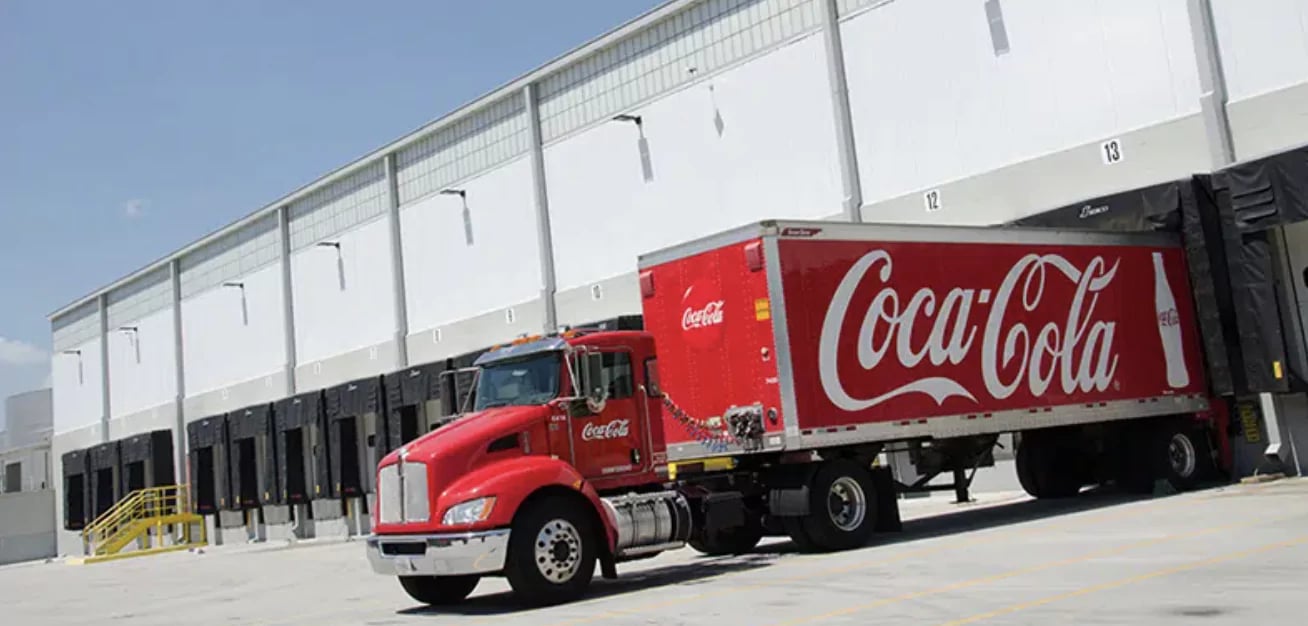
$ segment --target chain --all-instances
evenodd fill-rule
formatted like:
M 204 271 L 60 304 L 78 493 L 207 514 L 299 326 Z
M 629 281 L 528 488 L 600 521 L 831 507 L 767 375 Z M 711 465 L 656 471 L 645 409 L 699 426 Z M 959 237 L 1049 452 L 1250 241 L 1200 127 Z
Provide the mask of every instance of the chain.
M 731 444 L 736 443 L 732 437 L 726 433 L 716 434 L 708 430 L 706 426 L 702 426 L 702 421 L 691 417 L 671 400 L 665 392 L 662 396 L 663 404 L 686 430 L 689 435 L 714 453 L 725 453 Z

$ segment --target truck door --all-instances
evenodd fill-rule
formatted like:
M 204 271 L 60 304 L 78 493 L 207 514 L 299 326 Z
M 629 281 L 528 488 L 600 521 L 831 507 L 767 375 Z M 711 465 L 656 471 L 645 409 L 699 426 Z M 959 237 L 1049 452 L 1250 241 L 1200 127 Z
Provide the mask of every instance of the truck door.
M 605 483 L 611 479 L 641 472 L 649 465 L 646 426 L 642 407 L 638 404 L 630 351 L 603 351 L 601 379 L 608 392 L 608 397 L 600 414 L 574 417 L 571 421 L 573 441 L 574 466 L 588 479 Z

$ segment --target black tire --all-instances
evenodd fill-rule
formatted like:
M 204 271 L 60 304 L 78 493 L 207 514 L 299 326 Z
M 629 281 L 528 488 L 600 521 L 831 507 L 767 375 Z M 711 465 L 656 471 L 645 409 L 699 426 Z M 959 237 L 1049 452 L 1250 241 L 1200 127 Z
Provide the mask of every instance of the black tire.
M 1081 451 L 1062 444 L 1060 433 L 1030 431 L 1023 434 L 1016 453 L 1015 464 L 1019 482 L 1025 491 L 1031 496 L 1038 499 L 1055 499 L 1076 496 L 1086 481 L 1088 473 Z
M 740 555 L 751 552 L 761 540 L 764 534 L 764 530 L 761 524 L 756 521 L 747 521 L 745 525 L 713 533 L 708 536 L 691 539 L 689 543 L 692 548 L 708 556 Z
M 1156 448 L 1161 456 L 1159 473 L 1179 492 L 1192 490 L 1207 478 L 1212 468 L 1212 451 L 1206 432 L 1197 428 L 1186 420 L 1174 420 L 1164 424 L 1157 430 L 1158 434 Z
M 480 577 L 476 575 L 466 575 L 462 576 L 402 576 L 398 579 L 406 593 L 415 600 L 421 603 L 434 606 L 448 606 L 460 603 L 466 599 L 476 587 L 480 581 Z
M 786 534 L 791 540 L 799 552 L 813 552 L 818 551 L 817 545 L 809 535 L 803 524 L 803 518 L 799 517 L 784 517 L 780 519 Z
M 809 484 L 810 498 L 810 513 L 800 520 L 806 535 L 816 549 L 823 551 L 839 551 L 861 547 L 867 544 L 876 524 L 877 514 L 877 500 L 871 472 L 863 466 L 850 460 L 840 459 L 824 463 L 812 477 Z
M 506 577 L 520 600 L 531 607 L 568 602 L 577 599 L 585 592 L 593 576 L 599 548 L 592 516 L 572 499 L 556 496 L 549 496 L 533 502 L 520 512 L 513 524 L 505 567 Z
M 1114 482 L 1120 491 L 1134 495 L 1148 495 L 1153 492 L 1155 479 L 1158 475 L 1158 453 L 1154 450 L 1157 437 L 1153 424 L 1149 421 L 1124 424 L 1114 468 L 1115 473 Z

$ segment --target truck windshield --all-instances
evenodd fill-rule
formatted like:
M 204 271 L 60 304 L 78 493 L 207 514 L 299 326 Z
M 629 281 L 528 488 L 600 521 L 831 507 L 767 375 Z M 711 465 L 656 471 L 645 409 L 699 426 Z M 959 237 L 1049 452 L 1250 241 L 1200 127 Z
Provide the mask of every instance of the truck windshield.
M 479 372 L 474 411 L 503 406 L 541 405 L 558 396 L 560 375 L 560 353 L 552 352 L 504 362 L 488 364 Z

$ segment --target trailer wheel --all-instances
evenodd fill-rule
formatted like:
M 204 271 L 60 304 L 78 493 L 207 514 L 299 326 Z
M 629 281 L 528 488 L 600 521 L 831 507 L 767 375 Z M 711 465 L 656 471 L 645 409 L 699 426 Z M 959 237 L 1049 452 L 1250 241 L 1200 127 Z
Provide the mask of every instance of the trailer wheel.
M 398 578 L 406 593 L 415 600 L 421 603 L 434 606 L 447 606 L 457 604 L 465 600 L 478 585 L 480 577 L 476 575 L 464 575 L 462 576 L 402 576 Z
M 1061 445 L 1060 433 L 1035 431 L 1023 432 L 1016 454 L 1015 464 L 1019 482 L 1025 491 L 1031 496 L 1038 499 L 1065 498 L 1077 495 L 1085 481 L 1086 470 L 1081 465 L 1081 452 Z
M 708 536 L 691 539 L 689 543 L 692 548 L 706 555 L 711 556 L 737 555 L 751 552 L 761 540 L 764 534 L 764 529 L 758 521 L 752 521 L 740 526 L 723 531 L 715 532 Z
M 1177 491 L 1186 491 L 1192 489 L 1206 477 L 1210 468 L 1212 455 L 1208 439 L 1204 433 L 1184 420 L 1174 420 L 1163 425 L 1157 430 L 1160 434 L 1158 447 L 1162 449 L 1164 460 L 1162 474 Z
M 515 592 L 527 605 L 538 606 L 572 601 L 582 595 L 593 577 L 598 551 L 598 546 L 591 516 L 579 509 L 575 500 L 556 496 L 549 496 L 530 503 L 514 520 L 504 574 Z
M 1115 465 L 1115 474 L 1114 481 L 1119 490 L 1132 495 L 1146 495 L 1153 492 L 1155 477 L 1159 474 L 1156 470 L 1161 464 L 1157 462 L 1162 453 L 1155 451 L 1158 435 L 1152 421 L 1124 424 L 1121 433 L 1117 456 L 1113 461 Z
M 798 517 L 781 517 L 780 521 L 785 532 L 799 552 L 813 552 L 818 550 L 818 547 L 809 534 L 803 523 L 804 518 Z
M 818 469 L 810 483 L 810 514 L 799 520 L 808 539 L 818 550 L 835 551 L 857 548 L 866 544 L 876 524 L 876 501 L 875 490 L 870 472 L 859 464 L 842 458 L 827 463 Z

